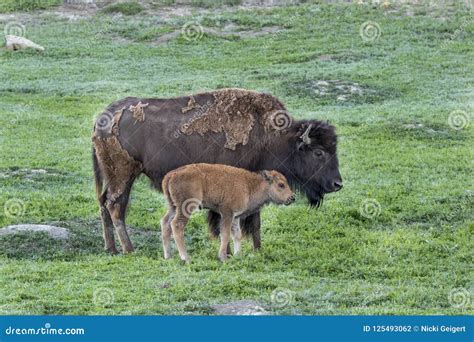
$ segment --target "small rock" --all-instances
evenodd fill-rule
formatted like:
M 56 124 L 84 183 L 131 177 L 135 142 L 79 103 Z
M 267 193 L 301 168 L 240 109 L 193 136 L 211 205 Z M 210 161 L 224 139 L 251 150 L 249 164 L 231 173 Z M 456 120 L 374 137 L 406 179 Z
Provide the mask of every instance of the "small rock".
M 249 300 L 242 300 L 223 304 L 218 304 L 213 306 L 213 308 L 217 314 L 222 315 L 269 315 L 271 314 L 267 311 L 257 302 Z
M 411 129 L 418 129 L 423 127 L 423 125 L 419 123 L 415 123 L 413 124 L 406 124 L 405 123 L 404 128 Z
M 53 226 L 46 225 L 26 224 L 22 224 L 18 225 L 11 225 L 0 229 L 0 236 L 10 235 L 15 234 L 20 234 L 35 233 L 44 232 L 48 234 L 51 238 L 63 240 L 69 238 L 69 231 L 65 228 Z
M 43 169 L 31 169 L 31 173 L 36 174 L 43 174 L 47 173 L 47 171 Z
M 316 82 L 317 86 L 325 86 L 325 87 L 329 86 L 329 82 L 320 80 L 321 81 L 318 81 Z
M 318 56 L 318 59 L 322 61 L 328 61 L 333 59 L 333 56 L 332 55 L 324 54 L 326 55 L 322 55 Z
M 350 93 L 352 94 L 356 94 L 361 95 L 362 93 L 362 91 L 360 87 L 353 85 L 354 86 L 350 86 Z
M 37 44 L 26 38 L 12 35 L 7 35 L 5 36 L 6 42 L 6 48 L 10 50 L 17 50 L 30 48 L 35 49 L 40 51 L 44 51 L 44 47 L 41 46 Z

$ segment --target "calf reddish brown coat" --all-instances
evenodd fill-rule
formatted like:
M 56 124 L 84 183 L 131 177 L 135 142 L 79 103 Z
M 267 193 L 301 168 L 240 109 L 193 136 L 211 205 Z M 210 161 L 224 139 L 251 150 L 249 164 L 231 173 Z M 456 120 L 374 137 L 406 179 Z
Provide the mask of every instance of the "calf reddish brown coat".
M 163 178 L 162 189 L 168 204 L 168 210 L 161 221 L 162 237 L 165 259 L 171 258 L 170 239 L 172 232 L 182 260 L 188 262 L 189 258 L 185 247 L 184 234 L 185 227 L 192 212 L 197 206 L 213 210 L 221 215 L 221 243 L 219 251 L 219 257 L 222 262 L 227 258 L 227 248 L 231 233 L 234 244 L 234 254 L 238 253 L 240 249 L 241 237 L 240 220 L 257 211 L 264 205 L 271 202 L 288 205 L 294 201 L 294 195 L 289 186 L 285 177 L 277 171 L 263 171 L 255 173 L 246 170 L 225 165 L 213 164 L 191 164 L 170 172 Z
M 319 206 L 325 193 L 338 190 L 341 186 L 336 149 L 336 136 L 334 127 L 325 122 L 314 120 L 294 120 L 288 115 L 284 106 L 278 99 L 269 94 L 239 89 L 223 89 L 189 96 L 167 99 L 145 98 L 127 98 L 111 104 L 97 119 L 93 135 L 93 159 L 96 185 L 104 231 L 105 249 L 116 254 L 113 230 L 114 226 L 125 253 L 134 250 L 125 228 L 125 212 L 131 188 L 137 176 L 143 173 L 151 179 L 153 185 L 160 191 L 162 180 L 166 173 L 184 165 L 195 163 L 224 164 L 243 168 L 252 171 L 267 169 L 280 171 L 288 180 L 292 189 L 299 189 L 305 193 L 311 205 Z M 260 216 L 258 212 L 241 221 L 242 233 L 252 233 L 255 248 L 260 247 Z M 217 235 L 219 231 L 220 214 L 209 210 L 210 229 Z

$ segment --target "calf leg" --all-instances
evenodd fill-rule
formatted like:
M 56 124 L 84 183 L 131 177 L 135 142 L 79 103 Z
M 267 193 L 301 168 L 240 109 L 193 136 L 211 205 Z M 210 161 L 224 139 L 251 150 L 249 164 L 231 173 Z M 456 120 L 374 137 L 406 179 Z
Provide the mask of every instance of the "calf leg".
M 240 252 L 242 235 L 240 227 L 240 220 L 238 219 L 234 219 L 232 223 L 232 232 L 231 230 L 232 235 L 232 239 L 234 244 L 234 255 L 236 255 Z
M 167 212 L 163 218 L 162 218 L 160 223 L 161 225 L 162 237 L 162 241 L 164 253 L 164 257 L 165 259 L 169 259 L 171 257 L 171 253 L 170 242 L 172 231 L 171 224 L 170 224 L 175 214 L 175 208 L 171 206 L 170 205 Z
M 175 216 L 171 221 L 171 226 L 174 239 L 180 255 L 181 260 L 188 262 L 190 261 L 189 257 L 187 253 L 184 239 L 184 235 L 185 227 L 188 221 L 188 217 L 182 213 L 181 208 L 177 207 Z
M 220 233 L 221 239 L 220 249 L 219 252 L 219 259 L 224 262 L 227 258 L 227 250 L 229 243 L 231 230 L 233 219 L 232 214 L 222 214 L 221 225 Z
M 106 191 L 99 197 L 100 213 L 102 222 L 104 243 L 105 244 L 104 249 L 108 252 L 112 254 L 118 254 L 115 244 L 114 234 L 113 229 L 114 231 L 114 226 L 109 212 L 106 206 Z

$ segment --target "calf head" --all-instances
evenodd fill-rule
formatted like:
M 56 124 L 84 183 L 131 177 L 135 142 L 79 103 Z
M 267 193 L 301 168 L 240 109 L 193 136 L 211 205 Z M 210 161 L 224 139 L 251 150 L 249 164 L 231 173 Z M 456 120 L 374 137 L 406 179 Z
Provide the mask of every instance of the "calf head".
M 295 201 L 295 196 L 293 192 L 290 188 L 287 180 L 284 175 L 276 171 L 269 171 L 265 170 L 260 173 L 269 185 L 268 193 L 272 201 L 278 204 L 282 204 L 289 205 Z

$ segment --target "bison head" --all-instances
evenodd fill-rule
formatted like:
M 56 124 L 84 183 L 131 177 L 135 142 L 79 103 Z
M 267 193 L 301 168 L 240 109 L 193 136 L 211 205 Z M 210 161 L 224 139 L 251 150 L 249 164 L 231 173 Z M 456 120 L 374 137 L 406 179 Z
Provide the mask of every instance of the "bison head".
M 322 202 L 324 194 L 337 191 L 342 188 L 342 179 L 338 167 L 338 160 L 336 152 L 337 142 L 337 137 L 334 126 L 326 122 L 312 120 L 295 122 L 294 124 L 292 137 L 290 143 L 290 147 L 293 151 L 285 164 L 287 168 L 288 173 L 287 177 L 293 186 L 306 194 L 309 201 L 310 205 L 318 207 Z

